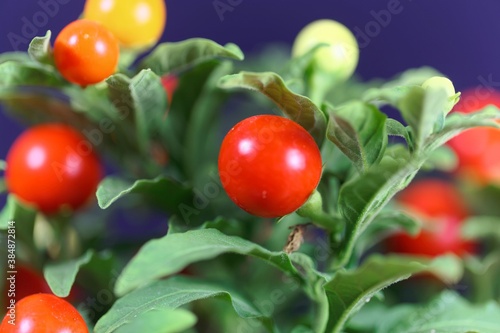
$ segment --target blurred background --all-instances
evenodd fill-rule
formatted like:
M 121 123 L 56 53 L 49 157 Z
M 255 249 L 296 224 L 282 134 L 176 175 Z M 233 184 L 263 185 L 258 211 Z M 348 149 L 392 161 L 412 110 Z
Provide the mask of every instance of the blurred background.
M 434 67 L 449 77 L 455 84 L 457 91 L 480 85 L 500 88 L 500 20 L 500 2 L 495 0 L 471 1 L 444 0 L 440 1 L 384 0 L 362 1 L 358 0 L 314 1 L 296 0 L 292 1 L 236 0 L 168 0 L 167 4 L 168 10 L 167 26 L 162 41 L 177 41 L 193 37 L 203 37 L 212 39 L 222 44 L 229 42 L 237 43 L 248 55 L 257 52 L 270 43 L 277 42 L 290 46 L 299 30 L 309 22 L 322 18 L 330 18 L 342 22 L 355 33 L 361 48 L 360 62 L 357 73 L 362 79 L 390 77 L 406 69 L 426 65 Z M 43 35 L 49 29 L 53 31 L 53 38 L 66 24 L 79 16 L 83 8 L 84 1 L 70 0 L 34 0 L 30 1 L 2 0 L 0 4 L 0 52 L 15 51 L 26 51 L 29 41 L 35 35 Z M 10 144 L 23 128 L 21 124 L 4 116 L 3 111 L 0 115 L 0 159 L 5 158 Z

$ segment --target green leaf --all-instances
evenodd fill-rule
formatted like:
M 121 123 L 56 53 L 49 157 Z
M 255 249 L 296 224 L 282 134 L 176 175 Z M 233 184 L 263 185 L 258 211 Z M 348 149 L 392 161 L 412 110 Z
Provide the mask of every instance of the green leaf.
M 431 272 L 449 282 L 452 281 L 457 282 L 461 277 L 461 266 L 460 259 L 453 256 L 441 257 L 434 260 L 428 259 L 397 256 L 382 256 L 376 255 L 367 260 L 363 265 L 353 271 L 339 271 L 324 287 L 329 302 L 330 312 L 327 328 L 325 332 L 338 333 L 342 332 L 347 321 L 351 317 L 378 292 L 387 287 L 402 280 L 409 278 L 413 274 L 425 272 Z
M 30 56 L 25 52 L 6 52 L 0 54 L 0 64 L 10 61 L 21 62 L 21 63 L 26 62 L 32 62 L 32 60 Z
M 219 119 L 219 115 L 221 110 L 220 106 L 221 100 L 225 99 L 227 93 L 217 87 L 218 80 L 223 76 L 231 73 L 233 66 L 231 62 L 222 62 L 219 66 L 215 68 L 207 79 L 194 104 L 191 111 L 192 116 L 184 129 L 185 133 L 185 141 L 183 149 L 183 159 L 186 173 L 190 179 L 194 179 L 193 183 L 198 184 L 197 180 L 206 175 L 199 172 L 203 162 L 211 158 L 207 156 L 206 152 L 210 152 L 216 144 L 209 145 L 212 143 L 207 137 L 212 129 Z M 217 151 L 213 151 L 211 156 L 217 155 L 218 151 L 218 146 Z
M 435 169 L 447 172 L 451 172 L 455 170 L 458 163 L 458 159 L 455 152 L 450 148 L 446 146 L 441 146 L 430 152 L 430 153 L 423 167 L 423 168 L 432 170 Z
M 36 61 L 43 64 L 53 65 L 54 62 L 52 56 L 52 50 L 50 42 L 51 36 L 51 32 L 49 29 L 44 37 L 35 37 L 31 42 L 28 49 L 28 53 L 31 58 Z
M 7 165 L 6 162 L 7 161 L 1 160 L 0 161 L 0 171 L 2 171 L 6 170 Z
M 306 129 L 315 139 L 320 147 L 324 139 L 326 131 L 326 118 L 323 112 L 308 98 L 294 93 L 288 89 L 280 76 L 271 72 L 260 73 L 242 72 L 238 74 L 226 76 L 221 79 L 219 86 L 226 89 L 237 88 L 244 88 L 260 92 L 266 96 L 278 106 L 288 118 L 296 122 Z
M 116 301 L 111 308 L 97 323 L 95 329 L 95 333 L 111 333 L 120 327 L 133 321 L 138 316 L 153 309 L 175 309 L 196 300 L 201 300 L 212 297 L 219 297 L 230 302 L 239 316 L 243 318 L 257 318 L 264 322 L 268 327 L 272 326 L 270 319 L 265 318 L 263 314 L 248 301 L 236 293 L 218 285 L 201 281 L 178 276 L 165 280 L 155 282 L 143 288 L 130 293 Z
M 417 235 L 421 229 L 421 222 L 417 220 L 413 217 L 401 211 L 397 211 L 393 209 L 388 209 L 379 213 L 375 218 L 372 223 L 369 224 L 365 232 L 364 231 L 356 242 L 356 251 L 360 254 L 381 241 L 383 239 L 396 231 L 404 230 L 405 233 L 412 235 Z
M 338 146 L 341 151 L 352 161 L 358 170 L 362 172 L 367 170 L 370 166 L 377 163 L 382 157 L 386 148 L 388 139 L 386 129 L 386 122 L 387 116 L 378 110 L 375 106 L 360 102 L 352 102 L 335 109 L 331 113 L 327 133 L 327 137 Z
M 422 67 L 409 69 L 399 74 L 383 85 L 384 88 L 393 88 L 399 86 L 411 86 L 413 85 L 420 86 L 428 79 L 432 77 L 439 76 L 444 76 L 435 69 L 431 67 L 424 66 Z
M 416 150 L 423 150 L 425 141 L 430 137 L 436 127 L 441 128 L 444 122 L 445 115 L 443 110 L 445 110 L 448 103 L 448 96 L 447 92 L 444 88 L 440 88 L 425 90 L 422 87 L 416 86 L 411 88 L 405 96 L 398 101 L 397 106 L 406 122 L 411 127 L 414 134 L 413 138 Z
M 348 261 L 354 248 L 356 241 L 361 234 L 369 225 L 382 209 L 396 193 L 406 187 L 416 174 L 423 162 L 411 159 L 404 147 L 397 145 L 387 151 L 380 164 L 374 166 L 369 169 L 363 174 L 351 180 L 343 185 L 340 192 L 339 201 L 339 209 L 341 214 L 346 220 L 346 225 L 345 238 L 340 252 L 338 265 L 343 267 Z
M 446 291 L 428 304 L 417 306 L 406 305 L 401 309 L 397 307 L 388 315 L 391 320 L 380 321 L 380 323 L 376 333 L 427 333 L 431 332 L 440 333 L 498 333 L 500 326 L 500 306 L 495 302 L 491 301 L 485 304 L 475 305 L 471 304 L 454 292 Z
M 151 282 L 180 271 L 188 265 L 199 261 L 211 259 L 225 253 L 233 253 L 253 256 L 264 260 L 284 271 L 302 280 L 298 272 L 292 264 L 288 256 L 283 252 L 271 252 L 254 243 L 235 236 L 228 236 L 215 229 L 191 230 L 185 233 L 179 233 L 169 234 L 162 238 L 147 242 L 127 265 L 119 277 L 115 287 L 116 294 L 120 296 Z
M 474 216 L 469 218 L 464 221 L 461 230 L 461 234 L 464 239 L 473 239 L 495 238 L 500 240 L 500 217 L 492 216 Z
M 32 63 L 24 62 L 8 61 L 0 64 L 0 88 L 7 88 L 35 86 L 60 87 L 66 86 L 68 83 L 62 79 L 62 78 L 53 67 Z
M 183 71 L 204 62 L 219 58 L 224 58 L 236 60 L 244 60 L 244 55 L 238 46 L 230 43 L 222 46 L 210 40 L 201 38 L 194 38 L 183 41 L 172 43 L 165 43 L 161 44 L 148 56 L 143 60 L 139 66 L 140 69 L 150 69 L 155 73 L 160 76 L 174 72 Z
M 9 226 L 8 222 L 14 221 L 16 224 L 16 226 L 22 225 L 29 229 L 33 230 L 34 223 L 37 211 L 33 207 L 29 207 L 23 204 L 16 199 L 13 195 L 9 195 L 6 204 L 0 213 L 0 230 L 6 230 Z
M 413 144 L 408 128 L 398 121 L 394 119 L 390 118 L 389 117 L 386 121 L 386 125 L 387 135 L 392 136 L 397 136 L 403 138 L 404 138 L 410 149 L 413 149 Z
M 0 194 L 6 193 L 7 189 L 6 183 L 4 178 L 0 178 Z
M 96 194 L 99 206 L 103 209 L 107 209 L 116 201 L 122 197 L 131 194 L 140 194 L 150 203 L 158 207 L 163 208 L 174 212 L 179 210 L 179 205 L 184 202 L 189 201 L 192 197 L 192 191 L 187 187 L 170 178 L 164 176 L 160 176 L 151 180 L 144 179 L 133 182 L 116 177 L 108 177 L 101 181 L 98 187 Z
M 89 263 L 92 259 L 95 251 L 89 250 L 80 258 L 64 262 L 48 264 L 44 268 L 44 276 L 53 293 L 60 297 L 66 297 L 68 296 L 75 281 L 76 276 L 81 267 Z
M 446 117 L 443 129 L 433 134 L 428 140 L 428 149 L 432 150 L 442 145 L 455 136 L 471 128 L 478 127 L 489 127 L 500 128 L 500 124 L 494 120 L 496 119 L 500 119 L 500 110 L 494 106 L 488 106 L 477 112 L 465 114 L 454 112 L 450 114 Z
M 135 124 L 136 135 L 136 139 L 143 154 L 146 155 L 150 153 L 150 141 L 151 129 L 156 122 L 161 121 L 167 107 L 167 97 L 159 76 L 158 76 L 150 70 L 143 70 L 131 79 L 122 74 L 116 74 L 109 77 L 106 81 L 109 87 L 110 96 L 113 101 L 119 101 L 119 105 L 124 106 L 128 106 L 133 115 Z
M 411 89 L 416 88 L 413 86 L 394 86 L 396 87 L 374 88 L 370 88 L 363 94 L 362 99 L 365 102 L 374 104 L 378 106 L 382 106 L 388 104 L 396 107 L 401 100 L 406 96 L 407 96 Z
M 114 333 L 135 333 L 139 332 L 156 333 L 180 333 L 192 327 L 196 324 L 197 320 L 196 316 L 192 313 L 183 309 L 173 309 L 164 308 L 160 309 L 155 309 L 142 313 L 127 324 L 119 327 Z

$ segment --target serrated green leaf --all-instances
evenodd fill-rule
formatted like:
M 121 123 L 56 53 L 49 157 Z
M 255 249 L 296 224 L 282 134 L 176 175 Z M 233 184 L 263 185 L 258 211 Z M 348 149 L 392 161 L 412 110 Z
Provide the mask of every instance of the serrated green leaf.
M 152 124 L 156 122 L 161 121 L 167 107 L 167 96 L 162 85 L 160 77 L 150 70 L 143 70 L 131 79 L 122 74 L 115 74 L 109 77 L 106 81 L 109 87 L 109 90 L 112 101 L 118 101 L 119 105 L 114 106 L 128 107 L 133 116 L 135 125 L 136 139 L 139 145 L 141 152 L 145 155 L 149 154 L 150 150 L 150 140 Z
M 172 309 L 165 308 L 161 309 L 155 309 L 142 313 L 136 317 L 130 322 L 125 325 L 121 326 L 114 332 L 117 333 L 135 333 L 139 332 L 156 333 L 180 333 L 192 327 L 196 324 L 197 320 L 196 316 L 193 313 L 183 309 Z
M 179 233 L 169 234 L 162 238 L 147 242 L 123 270 L 116 283 L 115 289 L 116 295 L 123 295 L 135 289 L 166 276 L 180 271 L 191 263 L 211 259 L 225 253 L 233 253 L 252 256 L 262 259 L 301 280 L 300 275 L 291 262 L 287 254 L 283 252 L 271 252 L 254 243 L 235 236 L 228 236 L 215 229 L 191 230 L 185 233 Z
M 210 40 L 201 38 L 194 38 L 183 41 L 172 43 L 165 43 L 161 44 L 148 56 L 143 60 L 139 66 L 140 69 L 150 69 L 155 73 L 160 76 L 174 72 L 183 71 L 204 62 L 219 58 L 224 58 L 236 60 L 244 60 L 244 55 L 238 46 L 230 43 L 223 46 L 216 43 Z
M 325 137 L 326 129 L 326 118 L 323 112 L 308 98 L 294 93 L 288 89 L 280 76 L 272 72 L 258 73 L 242 72 L 240 73 L 223 77 L 220 81 L 219 86 L 226 89 L 237 88 L 244 88 L 260 92 L 266 96 L 278 106 L 288 118 L 296 122 L 306 129 L 315 139 L 320 147 Z
M 468 302 L 454 292 L 446 291 L 428 304 L 417 306 L 406 305 L 402 307 L 396 307 L 392 312 L 388 314 L 388 320 L 381 321 L 376 333 L 427 333 L 431 332 L 440 333 L 495 333 L 499 332 L 500 326 L 500 306 L 495 302 L 491 301 L 485 304 L 473 305 Z
M 412 160 L 404 147 L 398 145 L 387 151 L 380 164 L 376 165 L 369 169 L 363 174 L 346 183 L 341 189 L 339 199 L 339 208 L 340 212 L 346 221 L 346 229 L 342 249 L 339 254 L 339 261 L 336 265 L 343 266 L 348 262 L 354 248 L 356 241 L 361 234 L 368 226 L 382 209 L 396 193 L 406 187 L 416 174 L 423 162 L 424 161 Z
M 67 297 L 69 294 L 73 285 L 77 274 L 81 267 L 89 263 L 94 255 L 95 254 L 93 250 L 89 250 L 80 258 L 60 263 L 47 264 L 44 268 L 44 276 L 49 286 L 54 294 L 60 297 Z
M 52 87 L 57 88 L 66 86 L 68 83 L 62 79 L 62 78 L 54 68 L 49 66 L 28 62 L 7 61 L 0 64 L 0 88 L 6 88 L 10 89 L 18 87 L 41 86 Z
M 382 157 L 386 148 L 388 139 L 386 129 L 386 122 L 387 116 L 378 110 L 375 106 L 359 102 L 351 102 L 331 111 L 327 133 L 327 137 L 338 146 L 341 151 L 352 161 L 358 170 L 362 172 L 367 170 L 370 166 L 378 162 Z
M 13 195 L 9 195 L 6 204 L 0 213 L 0 230 L 6 230 L 8 227 L 8 222 L 15 221 L 17 226 L 21 225 L 27 229 L 33 230 L 34 223 L 37 211 L 33 207 L 29 207 L 23 204 L 16 199 Z
M 96 194 L 99 206 L 103 209 L 107 209 L 117 200 L 129 194 L 139 194 L 145 197 L 149 203 L 161 208 L 162 207 L 170 211 L 178 211 L 180 203 L 190 200 L 192 197 L 192 191 L 187 187 L 170 178 L 164 176 L 160 176 L 156 178 L 149 180 L 144 179 L 133 182 L 116 177 L 106 177 L 99 185 Z
M 236 293 L 218 285 L 201 281 L 178 276 L 165 280 L 155 282 L 143 288 L 130 293 L 116 301 L 111 308 L 97 323 L 95 329 L 95 333 L 111 333 L 120 327 L 133 321 L 135 317 L 140 315 L 153 309 L 175 309 L 196 300 L 200 300 L 212 297 L 220 297 L 230 302 L 239 316 L 245 318 L 255 318 L 264 322 L 268 328 L 272 326 L 271 320 L 267 318 L 251 303 Z
M 466 130 L 476 127 L 489 127 L 500 128 L 500 124 L 496 120 L 500 119 L 500 110 L 494 106 L 488 106 L 477 112 L 465 114 L 454 112 L 450 114 L 446 117 L 443 129 L 433 134 L 428 140 L 428 149 L 432 150 L 442 145 L 455 136 Z
M 33 38 L 33 39 L 29 45 L 28 52 L 29 56 L 34 60 L 42 64 L 47 64 L 52 65 L 54 61 L 53 60 L 52 50 L 50 42 L 51 36 L 51 32 L 49 29 L 44 37 L 37 37 Z
M 353 271 L 341 271 L 335 274 L 332 280 L 325 284 L 324 288 L 329 302 L 330 310 L 330 315 L 325 333 L 341 333 L 347 321 L 351 317 L 378 292 L 387 287 L 402 280 L 409 278 L 413 274 L 424 272 L 431 272 L 447 280 L 457 282 L 461 277 L 460 269 L 461 265 L 460 260 L 455 256 L 441 257 L 433 260 L 429 259 L 417 258 L 399 256 L 381 256 L 377 255 L 370 258 L 361 266 Z M 443 266 L 450 269 L 443 269 Z

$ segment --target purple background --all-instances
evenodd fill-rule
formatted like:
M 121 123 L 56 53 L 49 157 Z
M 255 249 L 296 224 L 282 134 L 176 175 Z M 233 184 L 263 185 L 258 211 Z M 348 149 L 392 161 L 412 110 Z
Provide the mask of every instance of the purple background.
M 168 4 L 168 20 L 163 40 L 175 41 L 193 37 L 203 37 L 210 38 L 220 43 L 233 42 L 241 46 L 244 52 L 253 52 L 267 43 L 277 41 L 291 43 L 299 30 L 310 21 L 321 18 L 331 18 L 342 22 L 350 28 L 365 30 L 368 26 L 373 37 L 368 45 L 362 49 L 358 72 L 363 78 L 382 77 L 390 76 L 407 68 L 428 65 L 435 67 L 450 77 L 459 90 L 480 84 L 478 76 L 492 77 L 494 81 L 500 81 L 500 4 L 497 0 L 467 1 L 447 0 L 436 1 L 388 0 L 341 0 L 333 1 L 277 0 L 273 1 L 255 0 L 221 0 L 221 2 L 235 4 L 232 11 L 225 12 L 222 20 L 214 8 L 213 0 L 170 0 Z M 22 35 L 23 17 L 34 23 L 34 14 L 43 23 L 43 16 L 39 15 L 42 8 L 38 0 L 0 0 L 0 52 L 12 51 L 13 47 L 8 38 L 9 33 Z M 78 17 L 82 10 L 84 1 L 72 0 L 40 0 L 44 3 L 56 1 L 59 7 L 57 13 L 44 25 L 38 29 L 38 35 L 43 35 L 48 28 L 56 34 L 64 25 Z M 0 114 L 0 158 L 4 158 L 10 145 L 18 133 L 22 130 L 22 126 Z M 391 17 L 391 21 L 377 31 L 373 13 L 385 9 L 396 2 L 400 2 L 401 12 Z M 19 45 L 22 51 L 26 49 L 27 44 Z

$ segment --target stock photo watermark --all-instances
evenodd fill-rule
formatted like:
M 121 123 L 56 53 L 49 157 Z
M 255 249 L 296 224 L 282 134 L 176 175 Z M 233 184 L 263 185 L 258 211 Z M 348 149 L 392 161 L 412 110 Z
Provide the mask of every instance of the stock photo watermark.
M 5 290 L 8 301 L 6 307 L 8 319 L 8 324 L 15 326 L 16 324 L 16 278 L 17 274 L 16 265 L 16 226 L 15 221 L 9 221 L 7 225 L 6 243 L 7 245 L 7 264 L 6 279 L 7 281 Z
M 73 0 L 40 0 L 36 2 L 40 9 L 33 14 L 24 16 L 21 19 L 21 26 L 19 31 L 12 31 L 7 34 L 7 37 L 14 51 L 23 51 L 27 49 L 29 44 L 33 38 L 40 34 L 44 34 L 45 33 L 44 29 L 50 21 L 50 19 L 57 16 L 62 6 L 69 4 Z

